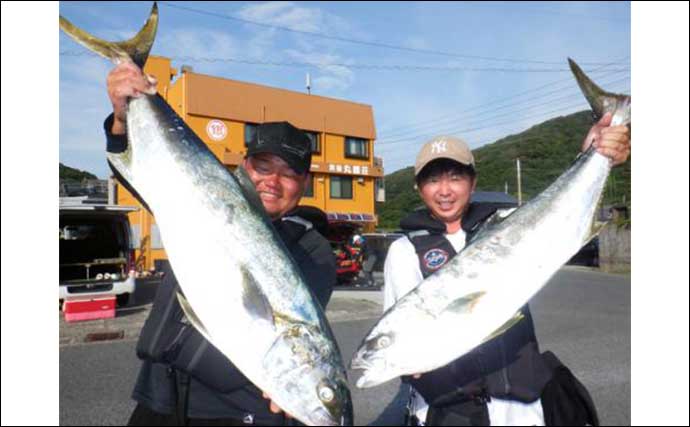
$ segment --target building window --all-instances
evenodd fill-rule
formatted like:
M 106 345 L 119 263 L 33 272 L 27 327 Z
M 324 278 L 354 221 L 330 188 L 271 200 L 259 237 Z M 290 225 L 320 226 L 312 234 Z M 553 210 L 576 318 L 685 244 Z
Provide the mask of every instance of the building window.
M 375 181 L 375 189 L 376 187 L 375 196 L 375 201 L 378 202 L 385 202 L 385 184 L 383 176 L 382 178 L 377 178 Z
M 150 248 L 153 249 L 164 249 L 163 243 L 161 237 L 159 229 L 157 224 L 153 224 L 151 225 L 150 234 Z
M 257 127 L 259 125 L 250 123 L 245 123 L 244 128 L 244 137 L 245 147 L 247 147 L 249 142 L 256 137 Z
M 352 177 L 340 176 L 330 176 L 330 192 L 331 198 L 336 199 L 352 199 Z
M 303 198 L 304 197 L 314 198 L 314 175 L 310 174 L 306 189 L 305 190 Z
M 311 152 L 316 154 L 320 154 L 321 150 L 321 148 L 320 133 L 314 132 L 304 131 L 304 132 L 310 140 L 311 142 Z
M 368 140 L 357 138 L 347 137 L 345 140 L 345 156 L 348 157 L 355 158 L 368 159 Z

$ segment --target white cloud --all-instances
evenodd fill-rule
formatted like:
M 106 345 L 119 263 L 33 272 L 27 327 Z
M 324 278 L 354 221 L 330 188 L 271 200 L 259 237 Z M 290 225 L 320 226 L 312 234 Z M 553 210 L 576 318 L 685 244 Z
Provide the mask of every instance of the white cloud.
M 63 79 L 72 82 L 78 82 L 81 84 L 99 84 L 105 86 L 107 75 L 110 70 L 114 65 L 107 60 L 99 56 L 79 56 L 77 57 L 65 57 L 60 62 L 60 72 Z
M 158 43 L 159 50 L 162 55 L 173 57 L 183 57 L 187 56 L 196 57 L 219 58 L 237 57 L 238 53 L 241 52 L 240 43 L 237 39 L 226 32 L 194 28 L 178 28 L 173 32 L 160 36 Z
M 284 51 L 290 59 L 299 62 L 304 62 L 312 64 L 317 68 L 320 74 L 313 76 L 313 88 L 317 93 L 319 90 L 330 91 L 344 91 L 352 85 L 355 79 L 354 72 L 345 65 L 333 65 L 336 64 L 346 64 L 348 61 L 335 54 L 296 51 L 298 50 L 288 49 Z
M 332 91 L 344 91 L 351 87 L 354 81 L 355 73 L 348 66 L 338 65 L 326 65 L 332 63 L 347 64 L 352 62 L 342 56 L 334 53 L 335 47 L 333 42 L 327 39 L 292 33 L 291 37 L 298 49 L 283 49 L 280 55 L 278 46 L 283 40 L 278 38 L 288 34 L 281 30 L 256 27 L 251 27 L 255 32 L 249 43 L 249 50 L 251 57 L 279 61 L 283 60 L 316 64 L 319 74 L 313 76 L 312 82 L 315 90 Z M 340 17 L 317 8 L 298 6 L 291 2 L 271 2 L 250 5 L 240 10 L 239 14 L 243 19 L 308 32 L 326 33 L 335 35 L 359 33 L 352 25 Z M 267 58 L 271 53 L 275 56 Z
M 321 28 L 324 23 L 324 14 L 320 9 L 300 7 L 291 2 L 267 2 L 269 3 L 251 4 L 240 10 L 238 14 L 242 18 L 251 21 L 279 26 L 301 31 L 316 32 Z

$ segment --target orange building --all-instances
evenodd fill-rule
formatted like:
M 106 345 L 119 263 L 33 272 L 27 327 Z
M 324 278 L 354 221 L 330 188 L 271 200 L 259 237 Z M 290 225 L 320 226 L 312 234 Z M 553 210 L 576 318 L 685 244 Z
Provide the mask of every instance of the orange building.
M 333 227 L 344 223 L 351 230 L 373 231 L 377 223 L 374 204 L 384 199 L 382 161 L 373 155 L 376 135 L 372 107 L 367 105 L 194 73 L 183 65 L 181 75 L 173 81 L 178 72 L 171 66 L 170 59 L 152 56 L 147 61 L 144 71 L 158 78 L 158 91 L 185 122 L 208 146 L 221 162 L 231 170 L 241 163 L 246 151 L 245 142 L 250 137 L 258 124 L 275 121 L 287 121 L 306 132 L 312 141 L 311 183 L 300 204 L 317 207 L 326 212 Z M 140 242 L 136 253 L 138 269 L 151 269 L 155 261 L 166 257 L 154 218 L 144 208 L 129 215 L 135 241 Z M 138 201 L 121 186 L 117 185 L 117 204 L 139 206 Z

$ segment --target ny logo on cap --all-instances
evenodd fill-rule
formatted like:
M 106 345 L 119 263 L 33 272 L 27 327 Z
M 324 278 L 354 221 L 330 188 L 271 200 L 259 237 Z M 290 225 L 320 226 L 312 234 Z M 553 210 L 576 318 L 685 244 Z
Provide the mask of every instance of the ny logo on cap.
M 434 154 L 443 153 L 447 151 L 447 143 L 444 139 L 439 141 L 434 141 L 432 144 L 431 150 L 432 154 Z

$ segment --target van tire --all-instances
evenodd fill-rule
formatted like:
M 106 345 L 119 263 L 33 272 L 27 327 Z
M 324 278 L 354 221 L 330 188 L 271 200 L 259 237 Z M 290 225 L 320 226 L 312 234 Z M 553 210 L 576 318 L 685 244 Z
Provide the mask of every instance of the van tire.
M 117 295 L 116 296 L 117 307 L 124 307 L 128 305 L 130 295 L 129 293 L 126 293 Z

